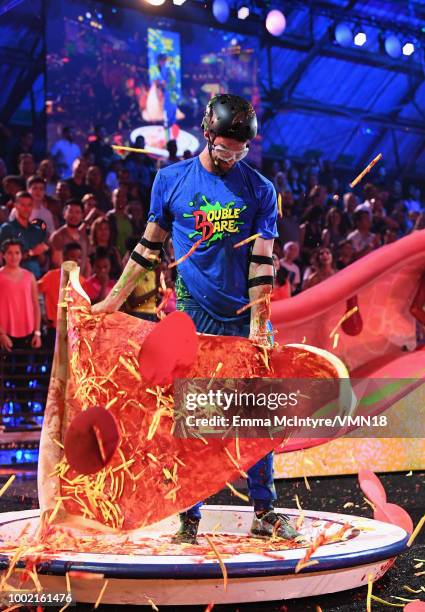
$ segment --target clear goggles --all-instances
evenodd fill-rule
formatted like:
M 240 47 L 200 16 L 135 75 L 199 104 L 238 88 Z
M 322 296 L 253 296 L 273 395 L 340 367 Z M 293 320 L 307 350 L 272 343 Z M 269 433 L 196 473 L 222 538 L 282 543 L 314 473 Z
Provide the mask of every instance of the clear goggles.
M 219 159 L 225 162 L 233 161 L 237 162 L 245 158 L 249 151 L 249 146 L 244 147 L 242 150 L 237 151 L 233 151 L 221 145 L 217 145 L 211 144 L 211 148 Z

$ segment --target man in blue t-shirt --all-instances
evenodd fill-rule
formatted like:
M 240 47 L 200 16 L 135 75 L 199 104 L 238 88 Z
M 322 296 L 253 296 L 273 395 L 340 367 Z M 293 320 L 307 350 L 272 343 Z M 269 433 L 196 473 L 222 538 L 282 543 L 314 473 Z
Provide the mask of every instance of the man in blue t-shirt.
M 191 252 L 179 265 L 176 286 L 178 309 L 184 311 L 193 319 L 198 332 L 220 335 L 248 336 L 256 344 L 271 346 L 268 325 L 273 277 L 273 239 L 278 236 L 276 228 L 277 210 L 276 194 L 272 183 L 241 160 L 248 154 L 249 142 L 257 134 L 257 119 L 253 108 L 244 98 L 223 93 L 211 99 L 207 106 L 202 125 L 207 144 L 199 156 L 169 166 L 159 171 L 154 182 L 147 228 L 114 289 L 106 299 L 91 310 L 95 313 L 116 311 L 131 291 L 142 268 L 151 268 L 153 259 L 157 258 L 166 236 L 171 233 L 176 260 Z M 273 535 L 293 539 L 299 537 L 285 516 L 274 512 L 273 507 L 276 496 L 273 480 L 273 453 L 269 454 L 248 470 L 248 489 L 254 505 L 254 516 L 251 531 L 253 535 L 269 537 Z M 175 537 L 175 541 L 195 543 L 200 517 L 201 502 L 180 515 L 182 525 Z M 233 245 L 255 235 L 256 240 L 237 248 Z M 237 313 L 247 302 L 253 302 L 249 312 Z
M 42 269 L 40 263 L 43 259 L 45 254 L 49 249 L 47 242 L 45 231 L 36 224 L 30 222 L 30 217 L 34 206 L 33 199 L 30 193 L 25 191 L 19 191 L 15 197 L 14 208 L 16 212 L 15 218 L 11 221 L 7 222 L 0 226 L 0 244 L 7 239 L 13 238 L 19 240 L 23 245 L 25 252 L 25 258 L 20 265 L 34 274 L 38 280 L 42 274 Z

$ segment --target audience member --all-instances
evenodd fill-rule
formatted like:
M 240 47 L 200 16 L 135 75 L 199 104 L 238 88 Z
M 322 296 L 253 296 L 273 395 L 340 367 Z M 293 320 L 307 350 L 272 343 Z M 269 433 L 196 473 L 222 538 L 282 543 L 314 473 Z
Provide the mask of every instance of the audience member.
M 303 290 L 308 289 L 327 279 L 335 274 L 335 270 L 333 266 L 333 259 L 332 254 L 329 248 L 321 247 L 315 252 L 315 269 L 307 278 L 303 285 Z
M 90 232 L 90 241 L 93 252 L 99 247 L 104 248 L 109 254 L 111 262 L 111 268 L 110 272 L 112 279 L 118 279 L 122 271 L 121 258 L 117 248 L 113 243 L 110 224 L 106 217 L 98 217 L 92 224 Z
M 104 183 L 102 173 L 100 167 L 93 165 L 88 168 L 86 177 L 87 191 L 93 194 L 97 200 L 98 206 L 102 211 L 106 212 L 111 209 L 111 196 L 109 191 Z
M 53 144 L 50 152 L 56 166 L 60 178 L 67 179 L 71 177 L 72 173 L 72 165 L 75 159 L 81 156 L 81 151 L 79 146 L 74 142 L 75 138 L 75 132 L 73 128 L 65 125 L 62 130 L 62 137 Z
M 339 243 L 337 251 L 336 269 L 340 270 L 344 268 L 353 263 L 355 256 L 355 252 L 352 244 L 350 240 L 343 240 Z
M 142 153 L 131 152 L 126 158 L 124 164 L 129 173 L 130 180 L 141 188 L 143 192 L 150 192 L 155 173 L 155 166 L 150 157 Z M 140 149 L 145 149 L 145 140 L 143 136 L 138 136 L 135 141 L 134 147 Z
M 51 257 L 53 266 L 58 267 L 62 264 L 63 258 L 63 253 L 65 245 L 71 242 L 78 242 L 81 247 L 81 272 L 83 276 L 88 276 L 89 272 L 89 243 L 87 233 L 84 229 L 80 229 L 83 218 L 83 206 L 80 201 L 71 199 L 66 204 L 63 213 L 65 224 L 55 231 L 50 237 Z
M 130 220 L 125 211 L 127 204 L 127 191 L 125 187 L 121 187 L 114 190 L 112 194 L 112 198 L 113 210 L 108 212 L 106 216 L 110 224 L 112 241 L 119 251 L 121 258 L 126 254 L 126 242 L 133 234 L 133 228 Z
M 55 333 L 57 318 L 57 310 L 60 286 L 61 268 L 56 268 L 48 271 L 37 283 L 39 292 L 43 295 L 45 308 L 47 331 L 47 342 L 49 347 L 54 347 Z M 69 242 L 63 247 L 62 261 L 74 261 L 81 269 L 82 259 L 82 250 L 80 242 Z M 80 284 L 84 284 L 85 278 L 80 274 Z
M 0 347 L 9 352 L 15 349 L 22 349 L 32 347 L 38 349 L 41 345 L 41 333 L 40 328 L 41 320 L 36 281 L 34 275 L 20 265 L 23 257 L 23 244 L 18 240 L 11 238 L 1 243 L 1 248 L 4 260 L 4 265 L 0 270 Z
M 45 205 L 45 186 L 44 179 L 36 175 L 34 175 L 27 180 L 27 189 L 31 196 L 33 201 L 33 209 L 30 217 L 30 221 L 40 220 L 45 223 L 46 231 L 47 235 L 50 235 L 55 229 L 55 225 L 52 213 Z M 13 208 L 8 219 L 12 221 L 16 216 L 16 209 Z
M 53 161 L 50 159 L 45 159 L 40 162 L 38 169 L 38 175 L 45 180 L 45 194 L 50 197 L 54 197 L 56 190 L 57 181 L 56 170 Z
M 300 248 L 303 264 L 309 264 L 311 254 L 321 245 L 322 227 L 322 219 L 323 211 L 320 205 L 316 204 L 308 208 L 304 216 L 305 222 L 300 227 Z
M 356 254 L 356 259 L 358 259 L 372 251 L 380 245 L 380 240 L 378 236 L 370 231 L 372 222 L 370 213 L 366 210 L 357 210 L 354 215 L 354 218 L 356 229 L 352 232 L 348 234 L 347 239 L 351 242 Z
M 102 301 L 109 293 L 114 286 L 115 282 L 110 278 L 111 264 L 110 258 L 106 249 L 100 247 L 97 248 L 93 258 L 93 274 L 83 282 L 82 286 L 91 300 L 92 304 Z
M 2 184 L 3 188 L 2 199 L 2 205 L 4 205 L 10 210 L 13 208 L 15 196 L 19 191 L 23 191 L 25 189 L 25 185 L 19 176 L 12 175 L 8 175 L 3 178 Z
M 18 166 L 19 170 L 19 177 L 24 185 L 26 185 L 27 180 L 33 175 L 35 174 L 36 166 L 32 155 L 28 153 L 24 153 L 19 156 Z
M 331 207 L 327 213 L 325 219 L 325 227 L 322 233 L 322 245 L 330 249 L 335 256 L 338 245 L 347 235 L 347 230 L 342 213 L 337 207 Z
M 67 201 L 71 199 L 71 192 L 68 183 L 64 180 L 59 180 L 56 187 L 55 197 L 59 203 L 62 212 L 65 205 Z
M 72 165 L 72 176 L 66 180 L 69 187 L 72 199 L 79 200 L 81 201 L 84 196 L 88 193 L 88 189 L 85 182 L 88 169 L 87 161 L 83 158 L 78 157 L 74 161 Z
M 97 201 L 93 193 L 88 193 L 82 198 L 82 202 L 84 210 L 84 217 L 82 223 L 81 230 L 85 225 L 86 232 L 89 233 L 93 221 L 99 217 L 104 216 L 104 213 L 98 208 Z
M 277 228 L 278 226 L 279 241 L 281 245 L 291 241 L 296 242 L 300 242 L 300 224 L 296 209 L 293 195 L 290 190 L 283 193 L 281 202 L 282 210 L 282 217 L 278 217 Z
M 46 233 L 36 225 L 30 222 L 30 218 L 33 210 L 33 202 L 31 194 L 25 191 L 21 191 L 16 195 L 15 200 L 16 217 L 11 221 L 4 223 L 0 229 L 0 244 L 5 240 L 11 238 L 19 240 L 23 245 L 25 258 L 22 262 L 22 266 L 34 274 L 35 278 L 40 278 L 42 273 L 42 265 L 46 264 L 46 259 L 45 255 L 49 248 L 46 242 Z
M 291 290 L 291 294 L 295 293 L 299 290 L 301 281 L 300 270 L 299 266 L 294 261 L 298 259 L 300 252 L 299 243 L 292 241 L 285 243 L 283 248 L 284 256 L 280 260 L 280 267 L 285 268 L 287 272 Z
M 106 128 L 102 125 L 96 125 L 94 129 L 94 139 L 89 144 L 86 149 L 86 155 L 91 156 L 94 161 L 93 165 L 98 167 L 105 175 L 113 160 L 115 155 L 111 146 L 105 142 L 106 134 Z

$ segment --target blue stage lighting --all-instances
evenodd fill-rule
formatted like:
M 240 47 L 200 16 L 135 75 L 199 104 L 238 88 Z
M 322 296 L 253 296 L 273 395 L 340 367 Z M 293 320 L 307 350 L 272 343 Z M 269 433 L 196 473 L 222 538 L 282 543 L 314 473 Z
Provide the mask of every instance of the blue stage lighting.
M 228 20 L 230 12 L 229 6 L 226 0 L 214 0 L 212 7 L 212 11 L 215 18 L 219 23 L 224 23 Z
M 395 59 L 401 56 L 402 52 L 401 42 L 396 35 L 390 34 L 384 38 L 383 46 L 386 53 L 391 57 Z
M 341 23 L 336 25 L 334 29 L 334 39 L 337 44 L 343 47 L 348 47 L 352 45 L 353 41 L 353 34 L 351 28 L 346 24 Z
M 402 49 L 403 55 L 408 56 L 412 55 L 414 53 L 415 49 L 414 44 L 410 42 L 406 43 L 405 43 Z
M 366 43 L 367 39 L 367 37 L 365 33 L 363 32 L 358 32 L 354 37 L 354 44 L 357 46 L 362 46 Z

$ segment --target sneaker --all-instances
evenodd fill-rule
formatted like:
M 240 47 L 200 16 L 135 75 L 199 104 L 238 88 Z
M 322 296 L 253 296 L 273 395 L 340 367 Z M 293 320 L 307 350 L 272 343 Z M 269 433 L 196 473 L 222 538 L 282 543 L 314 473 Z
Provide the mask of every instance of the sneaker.
M 290 525 L 288 516 L 270 510 L 266 513 L 259 517 L 254 512 L 254 516 L 250 531 L 250 534 L 256 537 L 268 538 L 275 537 L 291 540 L 301 541 L 305 538 Z
M 186 516 L 180 518 L 180 527 L 178 531 L 172 538 L 173 543 L 177 543 L 198 544 L 196 537 L 197 535 L 199 524 L 199 519 L 192 519 Z

